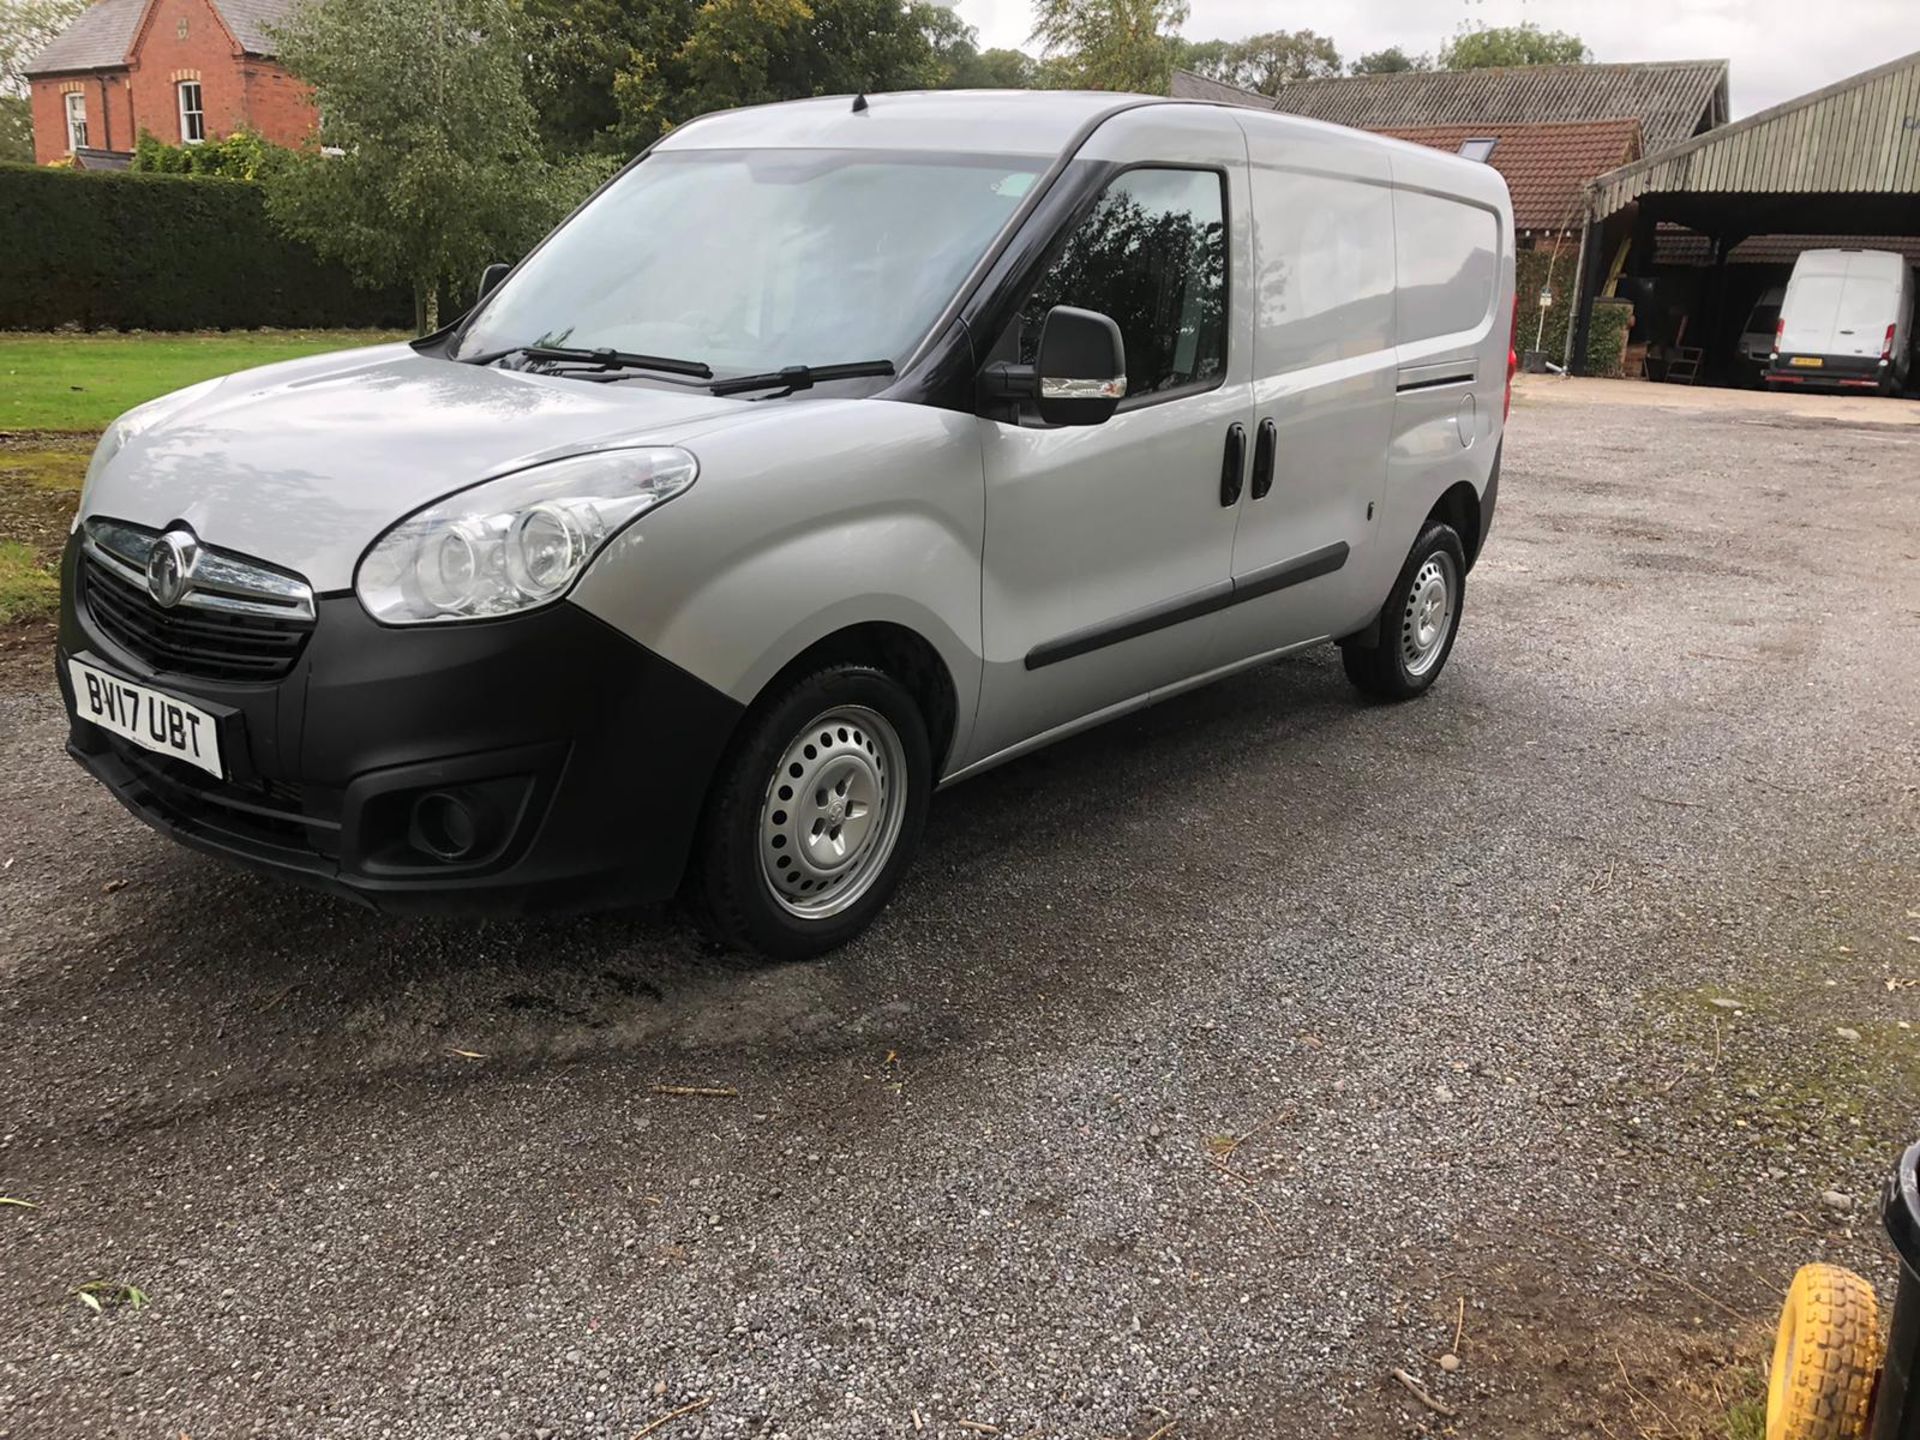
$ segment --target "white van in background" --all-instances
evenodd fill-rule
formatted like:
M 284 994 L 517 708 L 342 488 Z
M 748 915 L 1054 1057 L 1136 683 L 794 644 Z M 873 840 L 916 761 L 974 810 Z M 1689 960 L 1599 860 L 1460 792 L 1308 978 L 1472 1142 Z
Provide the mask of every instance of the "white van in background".
M 1805 386 L 1873 390 L 1898 394 L 1910 377 L 1915 303 L 1915 271 L 1901 254 L 1862 250 L 1808 250 L 1798 258 L 1779 317 L 1774 349 L 1766 374 L 1768 386 Z

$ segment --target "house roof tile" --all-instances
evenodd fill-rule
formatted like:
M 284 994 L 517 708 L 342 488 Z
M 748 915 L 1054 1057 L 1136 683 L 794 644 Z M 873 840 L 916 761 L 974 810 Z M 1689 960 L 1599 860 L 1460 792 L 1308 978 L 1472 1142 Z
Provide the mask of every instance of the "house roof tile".
M 1633 116 L 1641 121 L 1646 151 L 1651 154 L 1682 142 L 1703 128 L 1724 123 L 1728 114 L 1728 63 L 1723 60 L 1553 65 L 1478 70 L 1410 72 L 1301 81 L 1284 86 L 1275 96 L 1259 95 L 1182 71 L 1174 72 L 1172 92 L 1176 97 L 1242 104 L 1360 128 L 1461 124 L 1481 125 L 1585 121 Z
M 1489 162 L 1506 180 L 1512 196 L 1516 228 L 1522 231 L 1563 231 L 1579 228 L 1587 182 L 1639 156 L 1641 145 L 1641 123 L 1630 117 L 1571 123 L 1371 127 L 1375 132 L 1451 153 L 1457 152 L 1465 141 L 1479 137 L 1498 140 Z
M 28 76 L 75 71 L 120 68 L 128 63 L 130 50 L 148 0 L 96 0 L 25 68 Z M 271 27 L 282 23 L 303 0 L 211 0 L 246 54 L 272 55 Z

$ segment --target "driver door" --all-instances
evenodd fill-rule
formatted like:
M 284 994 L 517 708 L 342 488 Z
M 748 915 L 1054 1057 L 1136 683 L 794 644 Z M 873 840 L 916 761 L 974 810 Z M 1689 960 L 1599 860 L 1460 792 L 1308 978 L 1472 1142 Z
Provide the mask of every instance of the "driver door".
M 1245 139 L 1224 112 L 1198 111 L 1153 125 L 1129 150 L 1166 159 L 1129 158 L 1063 243 L 1016 319 L 1021 360 L 1028 362 L 1046 311 L 1059 303 L 1101 312 L 1119 324 L 1125 349 L 1128 392 L 1111 418 L 1098 425 L 1055 428 L 1024 416 L 1016 424 L 981 418 L 986 493 L 982 609 L 985 670 L 968 765 L 1120 707 L 1217 665 L 1218 610 L 1229 592 L 1237 503 L 1251 448 L 1250 344 L 1245 306 L 1232 287 L 1249 254 Z

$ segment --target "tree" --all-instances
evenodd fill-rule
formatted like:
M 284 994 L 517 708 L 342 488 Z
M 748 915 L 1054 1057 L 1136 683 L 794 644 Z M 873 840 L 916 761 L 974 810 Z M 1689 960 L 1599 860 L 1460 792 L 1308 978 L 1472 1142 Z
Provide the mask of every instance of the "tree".
M 936 7 L 925 19 L 926 30 L 940 74 L 935 87 L 946 89 L 977 88 L 1035 88 L 1038 83 L 1038 67 L 1032 58 L 1015 49 L 977 50 L 978 32 L 949 9 Z
M 699 0 L 523 0 L 529 48 L 528 87 L 543 139 L 552 155 L 587 151 L 614 152 L 629 149 L 616 92 L 616 78 L 633 66 L 638 56 L 674 56 L 685 44 L 693 28 Z
M 1188 0 L 1036 0 L 1032 39 L 1041 45 L 1048 83 L 1058 87 L 1165 94 L 1181 43 L 1176 31 L 1188 16 Z
M 365 284 L 411 283 L 416 299 L 416 321 L 423 330 L 437 328 L 439 288 L 450 280 L 468 282 L 486 262 L 522 254 L 592 177 L 579 166 L 552 167 L 543 160 L 522 76 L 523 51 L 512 0 L 308 0 L 275 34 L 278 56 L 289 71 L 312 87 L 320 116 L 319 151 L 308 149 L 265 177 L 267 211 L 282 228 L 328 259 L 338 259 Z
M 1590 63 L 1594 56 L 1583 40 L 1568 32 L 1543 30 L 1531 21 L 1508 27 L 1495 27 L 1463 25 L 1440 50 L 1437 67 L 1447 71 L 1552 64 Z
M 709 111 L 826 94 L 936 87 L 948 81 L 947 59 L 965 27 L 942 8 L 916 0 L 706 0 L 695 13 L 687 38 L 676 49 L 632 52 L 613 83 L 621 120 L 618 135 L 625 148 L 640 148 L 674 126 Z
M 1364 54 L 1351 64 L 1350 73 L 1354 75 L 1386 74 L 1425 71 L 1433 69 L 1432 59 L 1425 54 L 1410 56 L 1399 46 L 1393 46 L 1382 50 Z
M 1308 30 L 1266 32 L 1235 41 L 1182 42 L 1178 65 L 1218 81 L 1263 94 L 1273 94 L 1284 85 L 1301 80 L 1333 77 L 1341 74 L 1342 62 L 1332 39 Z
M 87 9 L 90 0 L 0 0 L 0 95 L 19 96 L 28 92 L 24 70 L 47 45 Z
M 30 102 L 26 96 L 12 95 L 0 95 L 0 162 L 33 164 L 34 148 Z

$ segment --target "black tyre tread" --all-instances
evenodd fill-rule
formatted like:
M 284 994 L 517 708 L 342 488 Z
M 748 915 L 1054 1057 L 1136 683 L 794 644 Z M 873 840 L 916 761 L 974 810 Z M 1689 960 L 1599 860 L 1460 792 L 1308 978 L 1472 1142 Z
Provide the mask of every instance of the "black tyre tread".
M 853 939 L 883 909 L 919 844 L 932 782 L 929 743 L 923 718 L 909 691 L 884 670 L 869 664 L 843 661 L 805 673 L 758 699 L 741 724 L 717 772 L 703 813 L 680 898 L 698 925 L 717 942 L 778 960 L 809 959 Z M 764 892 L 757 853 L 750 844 L 743 855 L 736 847 L 743 816 L 749 833 L 757 826 L 760 800 L 774 756 L 761 755 L 766 748 L 784 746 L 807 717 L 788 712 L 843 703 L 866 703 L 882 710 L 900 735 L 908 764 L 908 810 L 886 872 L 856 904 L 830 921 L 804 922 L 786 914 Z
M 1467 567 L 1462 539 L 1450 525 L 1436 521 L 1427 525 L 1415 542 L 1382 607 L 1378 629 L 1378 643 L 1369 647 L 1343 641 L 1341 648 L 1343 667 L 1349 680 L 1366 695 L 1379 700 L 1396 701 L 1414 698 L 1429 689 L 1445 668 L 1464 613 Z M 1453 628 L 1439 661 L 1426 674 L 1417 678 L 1408 676 L 1403 668 L 1393 622 L 1403 609 L 1413 579 L 1430 554 L 1442 547 L 1450 552 L 1455 564 L 1457 588 Z

